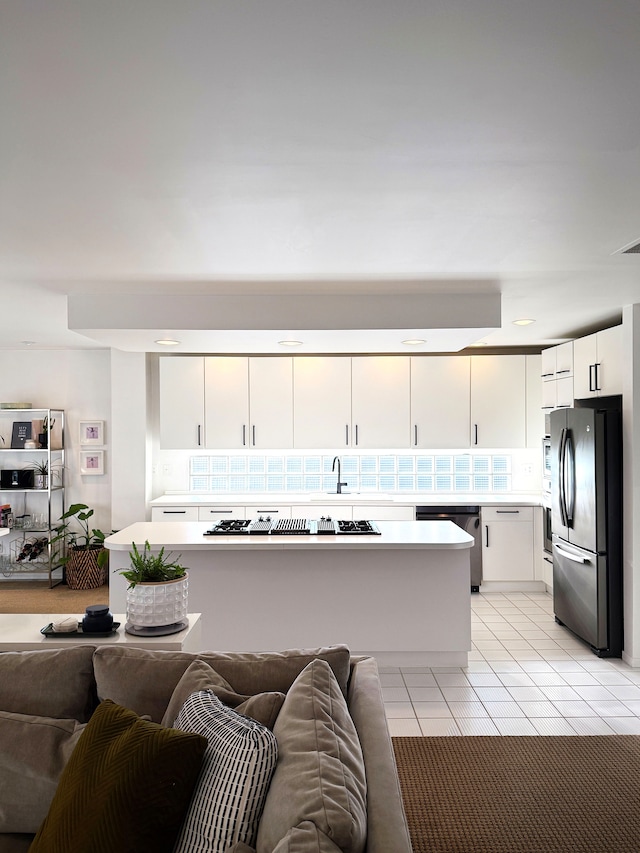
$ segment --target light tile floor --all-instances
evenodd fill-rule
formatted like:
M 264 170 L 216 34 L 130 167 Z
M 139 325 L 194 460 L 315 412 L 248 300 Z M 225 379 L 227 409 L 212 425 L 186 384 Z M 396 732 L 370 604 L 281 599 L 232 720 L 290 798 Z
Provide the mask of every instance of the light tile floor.
M 602 659 L 554 620 L 552 595 L 544 593 L 480 593 L 471 595 L 472 617 L 472 647 L 467 668 L 380 668 L 389 729 L 392 736 L 485 735 L 559 735 L 640 734 L 640 670 L 629 667 L 620 659 Z

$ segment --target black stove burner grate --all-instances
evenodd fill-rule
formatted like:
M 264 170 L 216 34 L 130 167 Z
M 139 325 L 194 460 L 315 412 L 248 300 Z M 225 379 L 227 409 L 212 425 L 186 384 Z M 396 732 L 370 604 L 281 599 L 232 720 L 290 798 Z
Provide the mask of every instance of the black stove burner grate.
M 310 522 L 306 519 L 280 519 L 274 528 L 272 528 L 271 533 L 277 535 L 292 535 L 309 534 L 311 531 Z
M 350 534 L 355 535 L 359 534 L 364 535 L 379 535 L 380 532 L 376 525 L 369 521 L 365 520 L 354 520 L 352 521 L 344 520 L 337 521 L 338 529 L 338 533 L 343 534 Z
M 205 535 L 237 535 L 248 534 L 250 531 L 250 520 L 242 519 L 224 519 L 219 521 L 211 528 L 205 532 Z

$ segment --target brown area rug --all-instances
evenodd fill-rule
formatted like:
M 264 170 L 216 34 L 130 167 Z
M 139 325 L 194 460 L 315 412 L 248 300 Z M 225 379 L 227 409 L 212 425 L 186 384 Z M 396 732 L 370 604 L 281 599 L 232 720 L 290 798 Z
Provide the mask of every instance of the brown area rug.
M 459 737 L 393 738 L 405 809 L 415 853 L 578 853 L 638 853 L 640 849 L 640 736 L 611 736 L 525 737 Z
M 0 613 L 7 613 L 80 614 L 84 613 L 86 606 L 92 604 L 109 604 L 109 589 L 108 584 L 93 590 L 72 590 L 65 584 L 61 584 L 50 589 L 47 581 L 37 581 L 0 581 Z

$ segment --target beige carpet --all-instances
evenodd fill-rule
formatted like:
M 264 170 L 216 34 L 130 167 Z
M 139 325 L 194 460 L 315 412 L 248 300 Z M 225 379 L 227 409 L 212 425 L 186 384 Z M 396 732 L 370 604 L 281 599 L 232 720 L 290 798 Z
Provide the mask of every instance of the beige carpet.
M 640 736 L 606 736 L 528 737 L 438 737 L 393 739 L 403 797 L 415 853 L 573 853 L 638 853 L 640 849 Z
M 92 590 L 72 590 L 63 583 L 50 589 L 47 581 L 2 581 L 0 585 L 0 613 L 50 613 L 79 614 L 84 613 L 86 606 L 92 604 L 109 604 L 109 591 L 108 584 Z

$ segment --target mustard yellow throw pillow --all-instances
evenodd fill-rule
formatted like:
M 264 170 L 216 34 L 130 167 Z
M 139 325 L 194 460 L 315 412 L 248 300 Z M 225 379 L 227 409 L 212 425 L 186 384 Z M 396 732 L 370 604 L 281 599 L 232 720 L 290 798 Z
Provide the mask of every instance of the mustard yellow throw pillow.
M 200 735 L 164 728 L 155 723 L 143 721 L 133 712 L 106 699 L 96 710 L 81 736 L 62 774 L 48 813 L 29 849 L 29 853 L 137 853 L 144 851 L 171 853 L 189 803 L 199 773 L 207 741 Z

